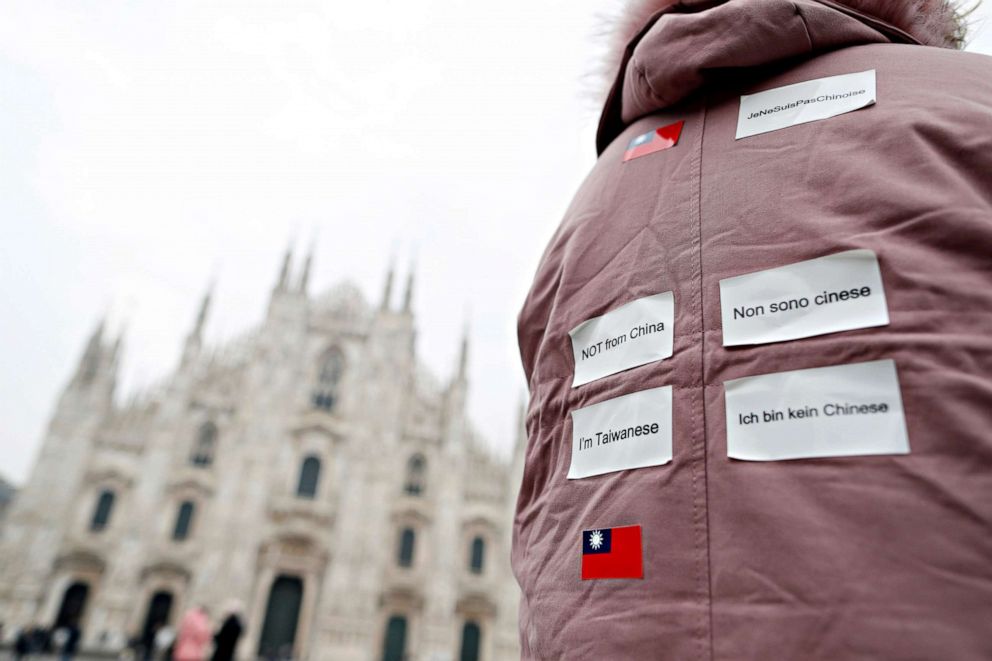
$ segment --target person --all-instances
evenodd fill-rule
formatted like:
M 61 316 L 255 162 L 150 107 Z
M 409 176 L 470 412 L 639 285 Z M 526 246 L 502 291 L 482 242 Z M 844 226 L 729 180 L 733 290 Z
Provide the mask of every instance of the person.
M 224 610 L 227 614 L 221 626 L 214 636 L 214 650 L 212 656 L 212 661 L 232 661 L 235 656 L 237 644 L 243 630 L 242 615 L 243 608 L 240 602 L 233 600 L 226 605 Z
M 168 652 L 169 648 L 174 644 L 176 637 L 175 631 L 168 624 L 164 624 L 158 627 L 154 636 L 152 643 L 152 649 L 151 658 L 156 659 L 170 659 Z
M 52 634 L 50 630 L 39 623 L 35 623 L 30 630 L 28 646 L 30 654 L 41 653 L 48 653 L 52 651 Z
M 512 564 L 522 591 L 519 620 L 523 659 L 989 659 L 992 649 L 992 321 L 992 57 L 960 51 L 966 23 L 954 5 L 944 0 L 657 0 L 632 4 L 623 21 L 597 137 L 598 158 L 544 252 L 518 318 L 520 354 L 530 390 L 523 475 L 514 518 Z
M 81 631 L 78 625 L 78 621 L 74 619 L 69 622 L 63 629 L 65 635 L 61 643 L 61 648 L 60 652 L 62 661 L 71 661 L 77 653 L 81 637 Z
M 211 640 L 211 625 L 206 607 L 202 605 L 196 605 L 186 612 L 180 623 L 172 656 L 175 661 L 204 661 L 208 646 Z
M 47 653 L 51 651 L 51 632 L 39 623 L 35 623 L 29 633 L 29 647 L 30 653 Z
M 155 640 L 157 632 L 161 630 L 162 623 L 155 623 L 144 629 L 136 644 L 136 648 L 140 649 L 142 661 L 150 661 L 154 658 L 155 650 Z
M 22 627 L 17 632 L 14 645 L 14 658 L 19 661 L 28 657 L 32 653 L 31 638 L 28 630 Z

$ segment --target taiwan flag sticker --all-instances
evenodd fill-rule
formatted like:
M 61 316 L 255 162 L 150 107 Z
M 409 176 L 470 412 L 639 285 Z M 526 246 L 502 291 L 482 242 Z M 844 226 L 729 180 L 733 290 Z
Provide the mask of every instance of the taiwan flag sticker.
M 685 121 L 680 121 L 669 125 L 664 126 L 634 138 L 629 144 L 623 158 L 624 162 L 675 146 L 678 142 Z
M 582 536 L 582 563 L 581 576 L 582 580 L 602 579 L 643 579 L 643 571 L 641 525 L 612 528 L 601 528 L 583 531 Z

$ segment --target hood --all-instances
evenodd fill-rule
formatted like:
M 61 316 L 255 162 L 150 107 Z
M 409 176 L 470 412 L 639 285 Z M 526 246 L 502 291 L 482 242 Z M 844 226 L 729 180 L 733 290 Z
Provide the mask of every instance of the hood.
M 596 145 L 600 154 L 632 121 L 683 100 L 702 86 L 709 71 L 749 68 L 850 46 L 873 43 L 906 43 L 952 47 L 959 44 L 962 37 L 957 12 L 944 0 L 643 0 L 630 6 L 617 31 L 618 38 L 626 41 L 614 70 L 618 72 L 608 96 L 600 122 Z

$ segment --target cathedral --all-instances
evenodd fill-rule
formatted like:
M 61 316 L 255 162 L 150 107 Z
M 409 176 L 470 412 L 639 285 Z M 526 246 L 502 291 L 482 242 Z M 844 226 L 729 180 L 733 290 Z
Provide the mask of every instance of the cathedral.
M 416 358 L 412 274 L 399 305 L 392 303 L 393 273 L 389 272 L 380 305 L 370 305 L 353 285 L 341 284 L 318 296 L 308 295 L 309 255 L 297 273 L 287 252 L 260 325 L 217 349 L 203 345 L 203 330 L 211 303 L 207 294 L 185 342 L 176 369 L 158 384 L 122 405 L 114 397 L 122 343 L 96 328 L 55 407 L 30 477 L 13 501 L 0 530 L 0 620 L 8 637 L 19 627 L 79 625 L 84 650 L 113 652 L 164 627 L 175 628 L 186 609 L 202 604 L 217 624 L 227 605 L 239 601 L 245 627 L 237 658 L 280 658 L 370 661 L 491 661 L 519 658 L 517 636 L 518 589 L 509 567 L 510 525 L 522 461 L 522 430 L 518 430 L 511 460 L 493 455 L 466 415 L 468 339 L 463 338 L 455 374 L 439 381 Z

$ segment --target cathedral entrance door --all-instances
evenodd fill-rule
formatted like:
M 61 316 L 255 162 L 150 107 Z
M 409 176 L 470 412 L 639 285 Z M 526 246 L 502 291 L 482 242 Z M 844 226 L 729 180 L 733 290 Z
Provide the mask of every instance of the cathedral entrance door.
M 53 629 L 57 629 L 74 624 L 81 629 L 82 623 L 82 617 L 88 597 L 89 585 L 78 581 L 71 584 L 66 590 L 54 624 Z
M 388 620 L 383 648 L 383 661 L 404 661 L 406 658 L 406 636 L 407 622 L 405 618 L 401 616 L 393 616 Z
M 156 591 L 149 602 L 141 639 L 143 644 L 148 645 L 152 644 L 154 640 L 156 632 L 162 627 L 168 623 L 173 601 L 173 596 L 171 592 L 163 591 Z
M 274 582 L 269 594 L 258 652 L 261 657 L 268 658 L 287 659 L 292 658 L 303 591 L 303 582 L 298 576 L 279 575 Z
M 477 623 L 470 621 L 464 624 L 462 631 L 462 639 L 460 661 L 478 661 L 480 655 L 481 629 Z

